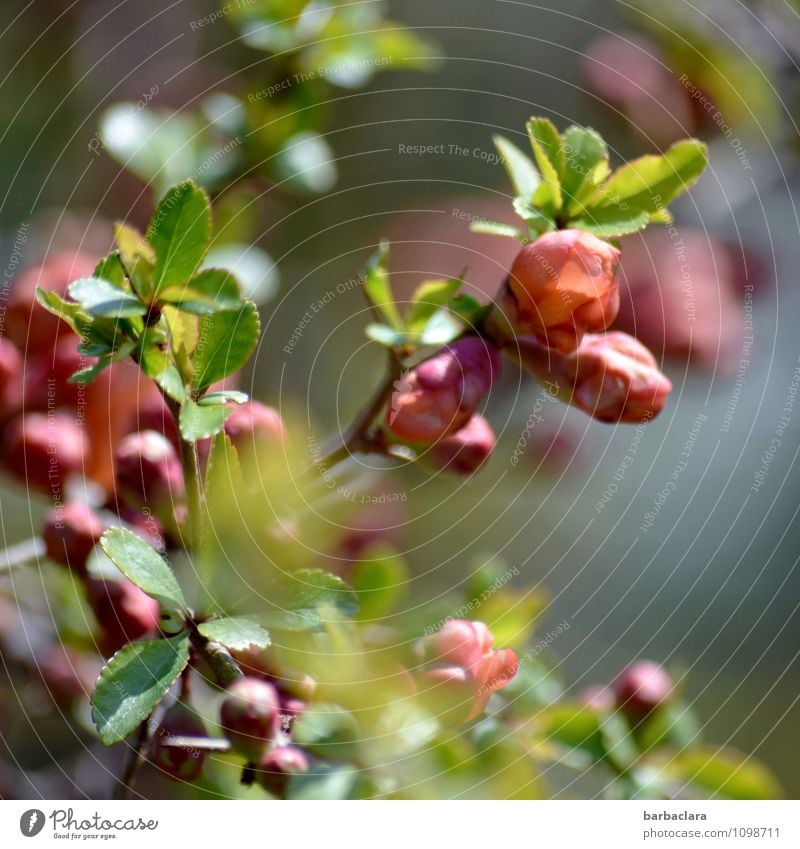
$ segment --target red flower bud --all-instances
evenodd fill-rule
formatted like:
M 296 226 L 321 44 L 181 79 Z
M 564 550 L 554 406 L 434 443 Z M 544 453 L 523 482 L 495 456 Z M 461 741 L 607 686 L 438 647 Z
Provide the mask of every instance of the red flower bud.
M 614 684 L 614 691 L 619 709 L 633 720 L 640 720 L 668 700 L 673 690 L 672 680 L 663 667 L 652 661 L 645 660 L 634 663 L 620 674 Z
M 88 255 L 73 251 L 64 251 L 52 255 L 39 264 L 29 267 L 14 281 L 7 313 L 9 337 L 27 356 L 53 350 L 54 341 L 58 336 L 71 334 L 68 325 L 44 309 L 36 299 L 35 291 L 37 286 L 64 296 L 69 283 L 79 278 L 92 276 L 98 260 Z
M 154 431 L 163 435 L 178 449 L 180 440 L 178 430 L 173 417 L 162 397 L 158 395 L 143 399 L 133 412 L 128 427 L 128 434 L 143 431 Z
M 245 757 L 249 763 L 257 763 L 280 729 L 279 697 L 274 685 L 256 678 L 244 677 L 231 684 L 220 708 L 220 720 L 222 728 L 235 750 Z
M 171 504 L 183 498 L 184 486 L 181 464 L 174 447 L 165 437 L 154 431 L 144 431 L 140 433 L 129 434 L 120 441 L 116 455 L 116 478 L 121 490 L 133 496 L 140 502 L 158 505 Z
M 544 348 L 531 339 L 517 339 L 517 348 L 509 347 L 506 352 L 518 359 L 524 367 L 547 385 L 555 395 L 600 421 L 606 422 L 642 423 L 654 417 L 663 409 L 672 386 L 668 378 L 659 371 L 657 362 L 649 350 L 634 338 L 616 331 L 603 334 L 586 336 L 575 353 L 566 355 Z
M 470 475 L 479 469 L 492 453 L 496 440 L 494 432 L 488 422 L 477 412 L 461 430 L 436 442 L 429 450 L 428 456 L 437 468 L 461 475 Z
M 79 502 L 73 502 L 63 505 L 58 505 L 52 508 L 45 517 L 42 533 L 48 555 L 52 560 L 70 567 L 79 574 L 85 574 L 86 561 L 95 545 L 99 542 L 104 530 L 103 522 L 89 505 Z
M 280 414 L 273 408 L 252 400 L 244 404 L 234 406 L 233 410 L 225 422 L 224 429 L 234 445 L 241 450 L 248 449 L 257 449 L 262 446 L 267 447 L 280 445 L 287 436 L 287 432 Z
M 488 393 L 500 370 L 500 359 L 496 348 L 478 337 L 466 337 L 448 346 L 409 372 L 397 383 L 386 418 L 387 427 L 397 436 L 410 442 L 431 443 L 461 429 L 467 424 L 481 402 Z
M 617 280 L 620 252 L 611 245 L 584 231 L 569 229 L 546 233 L 524 248 L 513 263 L 507 283 L 496 309 L 504 312 L 502 317 L 496 316 L 493 322 L 494 328 L 501 327 L 503 321 L 520 335 L 533 334 L 542 344 L 566 353 L 575 349 L 585 332 L 601 332 L 613 322 L 619 308 L 619 290 Z
M 260 785 L 269 792 L 280 797 L 284 794 L 289 778 L 293 775 L 307 772 L 310 765 L 308 757 L 304 751 L 296 746 L 290 745 L 275 748 L 263 756 L 259 762 L 256 777 Z
M 25 411 L 44 411 L 54 406 L 76 408 L 81 398 L 81 394 L 86 392 L 85 386 L 68 382 L 69 378 L 77 371 L 94 363 L 94 359 L 84 357 L 77 351 L 78 339 L 71 334 L 57 339 L 54 349 L 39 349 L 36 356 L 28 357 L 24 371 L 23 404 Z
M 104 651 L 114 652 L 123 646 L 156 630 L 160 621 L 160 606 L 156 600 L 150 597 L 128 580 L 114 580 L 88 579 L 87 584 L 87 592 L 89 603 L 105 634 L 102 643 Z
M 5 396 L 9 387 L 20 378 L 23 366 L 23 360 L 19 351 L 13 343 L 7 339 L 0 338 L 0 397 Z
M 10 422 L 6 433 L 4 458 L 7 466 L 12 473 L 32 487 L 45 491 L 54 486 L 60 488 L 69 476 L 81 472 L 83 465 L 85 444 L 82 430 L 70 415 L 60 412 L 49 414 L 37 414 L 20 415 Z
M 434 665 L 422 676 L 433 686 L 434 697 L 439 686 L 446 688 L 446 693 L 457 700 L 457 705 L 453 706 L 462 720 L 473 719 L 483 711 L 491 695 L 504 687 L 517 673 L 519 666 L 515 652 L 511 649 L 492 650 L 493 636 L 484 623 L 461 620 L 448 620 L 437 633 L 423 641 L 423 651 L 425 659 Z
M 48 647 L 35 658 L 43 684 L 55 703 L 67 706 L 79 699 L 84 699 L 93 691 L 100 669 L 96 658 L 76 651 L 66 646 L 60 644 Z
M 176 738 L 185 737 L 206 737 L 207 733 L 201 718 L 186 702 L 179 700 L 168 709 L 154 735 L 153 763 L 174 780 L 195 781 L 202 772 L 207 756 L 206 750 L 183 747 L 175 745 Z

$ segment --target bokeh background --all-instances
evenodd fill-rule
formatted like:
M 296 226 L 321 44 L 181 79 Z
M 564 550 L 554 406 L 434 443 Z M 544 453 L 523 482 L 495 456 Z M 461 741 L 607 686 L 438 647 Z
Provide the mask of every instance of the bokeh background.
M 697 133 L 711 144 L 711 168 L 675 210 L 686 261 L 666 234 L 627 240 L 622 323 L 655 348 L 676 388 L 664 413 L 638 436 L 632 427 L 607 427 L 543 398 L 539 387 L 509 369 L 487 413 L 501 439 L 489 466 L 468 483 L 406 467 L 385 479 L 385 490 L 404 496 L 386 521 L 413 568 L 413 592 L 429 597 L 464 583 L 475 563 L 490 553 L 520 569 L 514 583 L 547 592 L 541 633 L 568 621 L 550 648 L 556 667 L 574 692 L 611 678 L 635 657 L 652 657 L 684 677 L 684 694 L 703 718 L 708 738 L 763 758 L 795 799 L 800 790 L 794 743 L 800 733 L 798 453 L 800 431 L 798 309 L 797 111 L 800 16 L 796 2 L 720 0 L 664 3 L 604 0 L 437 0 L 394 0 L 390 14 L 431 42 L 425 71 L 388 67 L 356 88 L 326 88 L 322 136 L 335 162 L 316 169 L 324 192 L 292 192 L 275 180 L 254 182 L 253 235 L 268 296 L 263 306 L 264 336 L 250 378 L 253 395 L 282 408 L 305 410 L 320 441 L 347 424 L 380 374 L 381 359 L 363 334 L 368 318 L 355 279 L 381 236 L 391 239 L 395 287 L 401 295 L 422 279 L 466 271 L 469 286 L 489 297 L 495 292 L 515 251 L 514 242 L 469 233 L 474 216 L 510 220 L 510 188 L 490 140 L 498 131 L 521 144 L 524 121 L 533 114 L 595 127 L 607 137 L 615 162 L 661 148 L 676 138 Z M 111 220 L 147 221 L 157 190 L 123 168 L 97 135 L 115 102 L 143 103 L 141 114 L 167 109 L 195 112 L 209 94 L 257 95 L 272 80 L 269 64 L 231 25 L 233 14 L 197 26 L 225 5 L 218 0 L 170 3 L 92 0 L 4 0 L 0 30 L 0 260 L 5 294 L 22 268 L 59 248 L 105 250 Z M 70 795 L 48 749 L 4 718 L 9 773 L 26 772 L 31 794 Z M 1 490 L 3 544 L 10 545 L 35 534 L 44 504 L 9 485 Z M 312 304 L 332 292 L 288 351 L 286 345 Z M 40 727 L 58 726 L 58 718 L 43 713 Z M 7 577 L 0 577 L 0 598 L 11 593 Z

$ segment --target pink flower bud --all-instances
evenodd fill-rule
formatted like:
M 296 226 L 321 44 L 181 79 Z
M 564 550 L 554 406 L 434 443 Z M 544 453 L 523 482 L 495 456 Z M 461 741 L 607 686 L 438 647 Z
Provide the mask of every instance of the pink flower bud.
M 575 350 L 585 332 L 600 332 L 610 325 L 616 316 L 619 306 L 619 290 L 617 280 L 620 251 L 593 235 L 577 229 L 548 232 L 523 248 L 513 263 L 505 290 L 495 309 L 503 312 L 505 321 L 520 335 L 533 334 L 542 344 L 565 353 Z M 495 318 L 493 326 L 498 327 L 501 319 Z
M 114 652 L 128 643 L 156 631 L 160 622 L 160 606 L 156 600 L 147 595 L 127 579 L 116 580 L 89 579 L 86 584 L 89 603 L 104 633 L 104 640 L 100 643 L 105 651 Z
M 511 649 L 492 650 L 493 636 L 484 623 L 461 620 L 448 620 L 439 631 L 423 642 L 424 659 L 433 665 L 422 675 L 430 686 L 435 697 L 439 688 L 444 688 L 445 695 L 456 702 L 451 708 L 454 712 L 454 717 L 462 721 L 475 718 L 483 711 L 491 695 L 504 687 L 517 673 L 519 666 L 515 652 Z
M 67 706 L 79 699 L 84 699 L 93 691 L 100 669 L 98 659 L 74 650 L 62 644 L 50 646 L 37 655 L 36 660 L 43 684 L 56 704 Z
M 280 730 L 280 705 L 278 693 L 272 684 L 256 678 L 244 677 L 231 684 L 220 708 L 220 720 L 222 728 L 235 750 L 246 758 L 249 763 L 257 763 Z
M 116 478 L 121 490 L 126 493 L 135 497 L 138 501 L 158 505 L 170 504 L 182 499 L 184 492 L 184 485 L 181 464 L 174 447 L 165 437 L 154 431 L 144 431 L 126 436 L 119 443 L 116 455 Z
M 52 351 L 55 339 L 61 335 L 73 335 L 68 325 L 44 309 L 36 299 L 35 291 L 37 286 L 64 296 L 69 283 L 79 278 L 91 276 L 98 261 L 95 257 L 75 251 L 64 251 L 51 255 L 39 264 L 29 267 L 14 281 L 7 313 L 9 337 L 27 356 Z
M 73 502 L 63 505 L 58 505 L 52 508 L 45 517 L 42 533 L 48 556 L 53 560 L 69 567 L 79 574 L 84 574 L 87 560 L 94 546 L 99 542 L 104 530 L 103 522 L 89 505 L 79 502 Z
M 286 438 L 287 434 L 285 426 L 279 413 L 273 408 L 256 401 L 252 401 L 241 405 L 235 405 L 223 428 L 235 446 L 241 450 L 248 449 L 257 449 L 262 446 L 266 447 L 279 446 Z
M 466 337 L 448 346 L 409 372 L 397 383 L 386 418 L 387 425 L 394 434 L 404 440 L 429 444 L 459 430 L 467 424 L 481 402 L 488 393 L 501 368 L 499 355 L 495 347 L 478 337 Z
M 15 381 L 19 380 L 22 373 L 23 365 L 23 359 L 17 347 L 10 341 L 4 338 L 0 338 L 0 397 L 4 396 L 9 388 Z
M 494 432 L 488 422 L 477 412 L 461 430 L 434 443 L 431 447 L 427 455 L 437 468 L 465 476 L 474 473 L 487 461 L 493 451 L 496 439 Z
M 309 759 L 305 752 L 297 746 L 290 745 L 275 748 L 263 756 L 259 762 L 256 777 L 260 785 L 266 790 L 276 796 L 283 796 L 289 779 L 292 775 L 306 773 L 310 767 Z
M 207 733 L 201 717 L 186 702 L 179 700 L 167 710 L 153 738 L 154 748 L 152 761 L 172 779 L 182 781 L 194 781 L 201 775 L 207 756 L 207 751 L 200 749 L 194 749 L 175 745 L 176 738 L 185 737 L 206 737 Z
M 34 413 L 17 417 L 9 423 L 4 440 L 5 444 L 4 459 L 9 470 L 27 484 L 42 491 L 49 491 L 52 487 L 61 488 L 68 477 L 81 471 L 83 467 L 85 444 L 82 430 L 70 415 L 62 412 L 50 414 Z
M 634 720 L 640 720 L 669 699 L 673 689 L 672 680 L 663 667 L 652 661 L 645 660 L 634 663 L 621 673 L 613 685 L 617 704 L 620 710 Z
M 529 339 L 518 339 L 516 349 L 510 346 L 507 351 L 563 401 L 572 404 L 597 420 L 608 423 L 639 423 L 647 421 L 660 413 L 672 388 L 670 381 L 659 371 L 657 362 L 650 351 L 633 337 L 617 331 L 604 334 L 587 335 L 576 352 L 570 355 L 562 355 Z

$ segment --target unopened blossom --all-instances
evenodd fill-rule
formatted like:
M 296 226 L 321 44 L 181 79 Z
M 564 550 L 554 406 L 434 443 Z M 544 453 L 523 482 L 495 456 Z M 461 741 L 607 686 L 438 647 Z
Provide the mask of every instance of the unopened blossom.
M 575 349 L 585 333 L 598 332 L 607 328 L 616 317 L 619 306 L 619 290 L 617 278 L 620 252 L 610 244 L 582 230 L 568 229 L 546 233 L 522 249 L 512 265 L 508 279 L 499 296 L 490 323 L 493 334 L 502 338 L 532 334 L 541 344 L 565 353 Z
M 490 390 L 493 382 L 500 372 L 500 357 L 496 348 L 481 338 L 467 337 L 448 345 L 405 375 L 396 385 L 386 417 L 387 426 L 394 435 L 410 442 L 430 444 L 459 430 L 466 425 Z

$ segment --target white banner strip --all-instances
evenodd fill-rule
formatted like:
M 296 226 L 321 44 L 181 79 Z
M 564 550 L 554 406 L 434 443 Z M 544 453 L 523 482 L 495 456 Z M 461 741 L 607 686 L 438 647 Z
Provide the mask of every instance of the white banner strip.
M 399 849 L 444 846 L 456 849 L 489 849 L 505 842 L 526 847 L 620 849 L 643 846 L 668 847 L 800 847 L 800 802 L 602 802 L 598 801 L 482 802 L 294 802 L 162 801 L 106 802 L 100 801 L 28 802 L 0 801 L 0 845 L 3 849 L 72 843 L 103 843 L 116 846 L 183 847 L 190 849 L 234 849 L 238 845 L 303 847 L 346 845 L 350 849 Z

